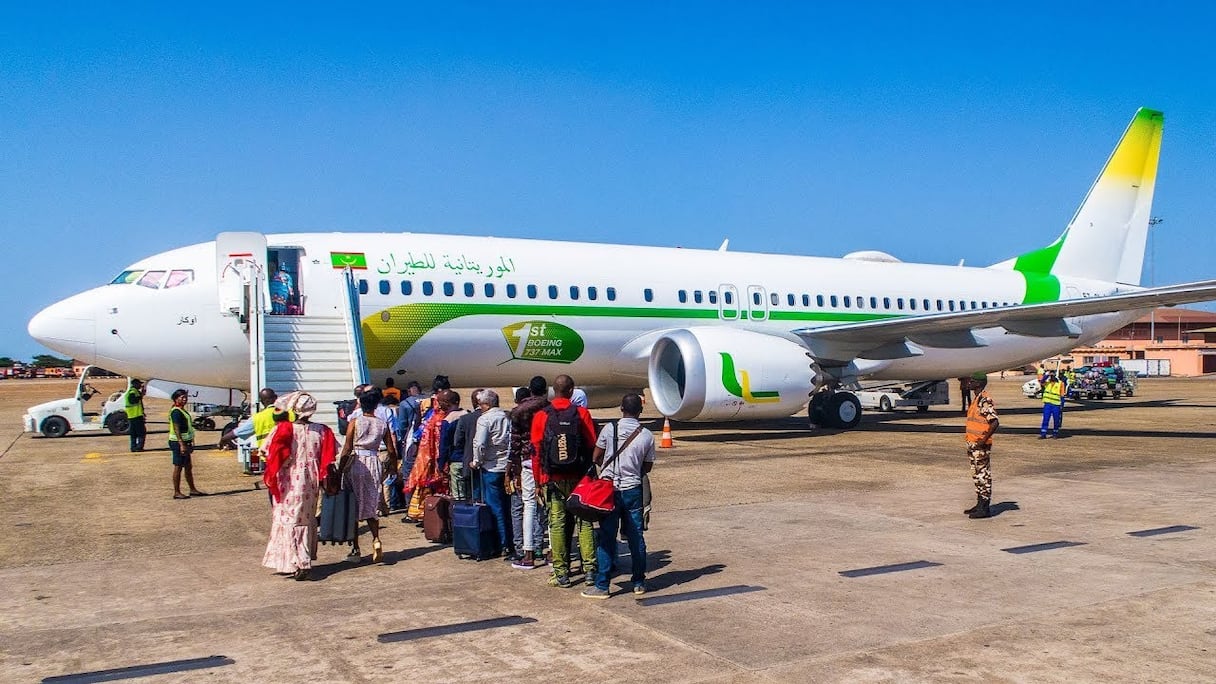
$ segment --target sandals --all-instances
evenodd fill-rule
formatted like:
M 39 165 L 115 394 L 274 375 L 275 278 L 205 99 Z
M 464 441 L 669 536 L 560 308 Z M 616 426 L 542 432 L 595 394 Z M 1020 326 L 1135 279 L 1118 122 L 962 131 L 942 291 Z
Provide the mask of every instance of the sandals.
M 310 579 L 310 570 L 306 568 L 301 568 L 296 571 L 292 575 L 292 579 L 299 581 L 306 581 Z
M 173 497 L 174 500 L 180 500 L 189 499 L 190 497 L 189 495 L 181 494 L 174 494 Z
M 372 562 L 377 563 L 381 562 L 383 558 L 382 545 L 380 539 L 375 539 L 372 546 L 373 550 L 372 557 Z

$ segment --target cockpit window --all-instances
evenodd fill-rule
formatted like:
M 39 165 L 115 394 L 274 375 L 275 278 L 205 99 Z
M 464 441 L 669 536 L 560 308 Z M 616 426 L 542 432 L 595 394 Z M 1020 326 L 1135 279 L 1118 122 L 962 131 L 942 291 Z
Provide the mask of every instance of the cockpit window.
M 141 270 L 128 270 L 121 273 L 112 280 L 110 284 L 130 284 L 136 282 L 144 272 Z
M 165 289 L 186 285 L 193 281 L 194 274 L 193 270 L 172 270 L 164 286 Z
M 137 285 L 153 289 L 157 289 L 165 275 L 166 271 L 148 271 L 138 280 Z

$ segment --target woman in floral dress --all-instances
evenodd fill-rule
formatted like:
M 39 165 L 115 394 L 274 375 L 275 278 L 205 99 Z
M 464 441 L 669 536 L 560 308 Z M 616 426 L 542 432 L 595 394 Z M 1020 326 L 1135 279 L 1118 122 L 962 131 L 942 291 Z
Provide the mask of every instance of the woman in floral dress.
M 280 573 L 288 573 L 298 580 L 308 579 L 312 561 L 316 558 L 317 534 L 317 504 L 323 475 L 335 458 L 336 440 L 332 431 L 326 426 L 308 422 L 316 410 L 316 401 L 311 395 L 301 392 L 293 392 L 276 400 L 275 408 L 282 412 L 291 411 L 296 417 L 296 421 L 278 423 L 268 439 L 268 455 L 263 479 L 273 500 L 273 516 L 270 537 L 262 564 Z
M 392 434 L 387 423 L 374 414 L 382 396 L 380 390 L 374 387 L 358 396 L 362 413 L 349 421 L 338 467 L 345 472 L 348 467 L 355 497 L 358 519 L 366 521 L 372 536 L 373 562 L 380 562 L 383 556 L 379 530 L 378 518 L 384 472 L 379 456 L 379 449 L 382 444 L 387 448 L 389 467 L 397 462 L 397 454 Z M 356 563 L 362 558 L 357 537 L 348 560 Z

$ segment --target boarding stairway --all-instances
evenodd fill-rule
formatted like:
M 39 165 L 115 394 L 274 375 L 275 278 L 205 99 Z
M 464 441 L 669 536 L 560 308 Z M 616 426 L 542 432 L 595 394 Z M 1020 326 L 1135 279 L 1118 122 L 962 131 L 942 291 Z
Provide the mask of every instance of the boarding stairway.
M 262 303 L 264 290 L 257 274 L 250 281 L 248 295 L 251 301 L 248 329 L 250 345 L 250 398 L 255 401 L 258 390 L 263 387 L 272 388 L 281 396 L 293 391 L 306 391 L 317 400 L 317 412 L 313 420 L 336 429 L 337 421 L 335 402 L 352 398 L 352 387 L 369 381 L 364 352 L 358 294 L 352 274 L 348 268 L 342 278 L 346 290 L 343 306 L 335 307 L 337 311 L 293 315 L 271 314 Z

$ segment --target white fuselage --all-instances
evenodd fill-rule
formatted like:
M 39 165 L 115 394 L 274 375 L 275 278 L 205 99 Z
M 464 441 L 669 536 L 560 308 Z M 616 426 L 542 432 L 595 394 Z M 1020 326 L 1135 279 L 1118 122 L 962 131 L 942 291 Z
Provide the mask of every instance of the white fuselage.
M 1022 304 L 1027 294 L 1025 279 L 1018 271 L 749 253 L 422 234 L 330 234 L 267 235 L 268 247 L 300 250 L 295 280 L 307 315 L 334 315 L 346 301 L 333 254 L 361 255 L 355 275 L 361 286 L 360 307 L 368 364 L 375 378 L 397 373 L 422 380 L 443 372 L 459 386 L 524 384 L 531 375 L 569 373 L 582 385 L 645 386 L 650 342 L 661 331 L 697 326 L 729 326 L 798 340 L 791 330 L 852 321 Z M 50 306 L 29 323 L 31 335 L 52 349 L 127 375 L 217 387 L 248 389 L 249 342 L 237 319 L 222 315 L 216 279 L 215 243 L 203 243 L 148 257 L 130 266 L 128 271 L 193 271 L 191 283 L 154 289 L 134 283 L 104 285 Z M 1098 339 L 1139 316 L 1139 311 L 1079 317 L 1080 337 L 1024 337 L 996 328 L 976 331 L 987 346 L 967 349 L 925 349 L 922 356 L 886 361 L 856 361 L 858 376 L 901 380 L 934 379 L 1028 363 Z M 1108 283 L 1061 278 L 1060 299 L 1106 295 L 1129 288 Z

